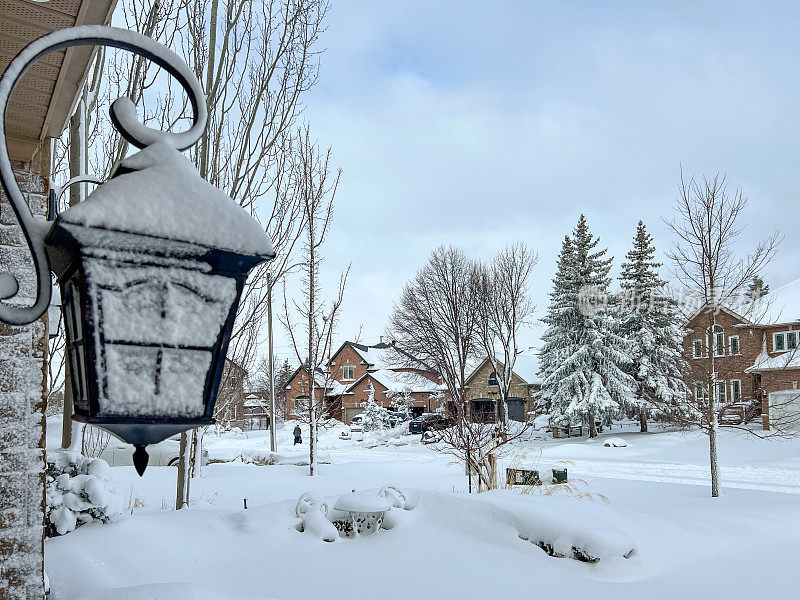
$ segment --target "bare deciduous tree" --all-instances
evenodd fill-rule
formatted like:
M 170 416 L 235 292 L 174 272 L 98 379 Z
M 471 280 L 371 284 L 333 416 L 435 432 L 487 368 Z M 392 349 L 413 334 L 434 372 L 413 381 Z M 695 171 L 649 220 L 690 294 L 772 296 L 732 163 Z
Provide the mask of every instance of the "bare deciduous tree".
M 327 304 L 322 299 L 322 288 L 320 278 L 321 250 L 331 226 L 334 200 L 341 174 L 340 170 L 333 171 L 330 164 L 331 149 L 321 152 L 317 144 L 312 140 L 309 128 L 305 127 L 298 135 L 299 149 L 295 166 L 292 172 L 299 200 L 302 207 L 303 237 L 302 249 L 303 255 L 300 265 L 302 276 L 303 295 L 301 300 L 292 303 L 294 310 L 303 322 L 306 335 L 305 344 L 301 342 L 292 318 L 285 287 L 284 294 L 283 313 L 280 318 L 289 336 L 299 362 L 305 365 L 308 375 L 308 401 L 305 406 L 294 409 L 309 426 L 309 464 L 311 477 L 316 473 L 316 450 L 318 426 L 326 420 L 325 393 L 331 381 L 327 365 L 350 266 L 341 274 L 335 299 Z
M 709 447 L 712 497 L 719 496 L 719 475 L 717 450 L 718 406 L 715 361 L 716 318 L 720 308 L 741 294 L 753 277 L 761 272 L 774 255 L 780 239 L 778 231 L 759 242 L 749 254 L 742 256 L 738 253 L 738 239 L 743 229 L 737 222 L 748 202 L 739 189 L 729 193 L 725 176 L 716 175 L 711 179 L 697 180 L 693 178 L 687 181 L 681 176 L 676 220 L 665 222 L 678 238 L 668 256 L 673 263 L 673 273 L 680 282 L 700 298 L 703 308 L 708 313 L 708 376 L 709 400 L 706 407 L 695 407 L 685 422 L 699 427 L 709 436 Z
M 511 441 L 515 436 L 502 439 L 491 425 L 472 422 L 465 398 L 466 381 L 469 366 L 474 360 L 481 347 L 481 280 L 479 266 L 459 249 L 451 247 L 438 247 L 431 254 L 427 263 L 404 288 L 390 318 L 387 334 L 395 340 L 393 360 L 399 367 L 418 368 L 421 362 L 437 369 L 447 390 L 450 399 L 445 412 L 454 421 L 452 425 L 441 429 L 442 450 L 462 460 L 468 466 L 469 488 L 472 492 L 472 475 L 477 474 L 480 487 L 494 488 L 490 455 L 501 445 Z
M 480 313 L 479 330 L 481 342 L 494 371 L 499 391 L 498 417 L 504 431 L 508 428 L 508 417 L 507 404 L 513 381 L 513 373 L 517 358 L 521 352 L 517 342 L 520 329 L 529 323 L 534 311 L 534 306 L 528 295 L 528 282 L 531 272 L 538 261 L 538 256 L 522 242 L 505 247 L 489 263 L 480 266 L 478 283 Z

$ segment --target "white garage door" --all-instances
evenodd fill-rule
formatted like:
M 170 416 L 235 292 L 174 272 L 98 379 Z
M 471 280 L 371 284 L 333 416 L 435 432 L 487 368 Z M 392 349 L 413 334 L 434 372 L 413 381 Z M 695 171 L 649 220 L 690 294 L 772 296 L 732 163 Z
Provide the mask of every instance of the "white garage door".
M 769 405 L 769 415 L 770 429 L 778 431 L 796 431 L 800 430 L 800 390 L 784 390 L 770 393 L 768 401 Z

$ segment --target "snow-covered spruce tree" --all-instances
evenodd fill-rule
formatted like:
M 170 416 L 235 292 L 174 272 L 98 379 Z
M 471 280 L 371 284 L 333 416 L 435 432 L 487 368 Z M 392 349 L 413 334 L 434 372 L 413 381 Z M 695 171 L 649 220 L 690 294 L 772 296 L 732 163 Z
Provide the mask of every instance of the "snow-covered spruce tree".
M 605 258 L 606 250 L 595 250 L 600 240 L 591 234 L 584 215 L 581 215 L 571 237 L 565 237 L 558 260 L 548 311 L 543 321 L 548 327 L 543 337 L 539 373 L 543 383 L 539 397 L 544 407 L 555 417 L 570 420 L 579 419 L 588 425 L 591 438 L 597 435 L 595 419 L 600 418 L 607 421 L 618 415 L 632 393 L 633 381 L 626 371 L 630 364 L 627 343 L 620 333 L 617 312 L 607 309 L 608 287 L 611 281 L 609 274 L 613 258 Z
M 372 390 L 367 401 L 361 404 L 365 410 L 362 414 L 363 420 L 363 431 L 372 431 L 388 429 L 390 426 L 389 415 L 389 411 L 385 408 L 376 403 L 374 396 L 374 390 Z
M 659 277 L 659 269 L 662 265 L 654 260 L 655 249 L 652 236 L 647 233 L 644 223 L 639 221 L 632 248 L 626 255 L 627 260 L 622 266 L 619 300 L 622 333 L 628 343 L 631 362 L 627 371 L 635 381 L 634 388 L 626 407 L 629 413 L 639 418 L 642 432 L 648 431 L 648 420 L 672 420 L 685 409 L 689 391 L 683 379 L 690 367 L 683 357 L 682 341 L 684 333 L 681 326 L 682 320 L 676 302 L 665 291 L 666 282 Z

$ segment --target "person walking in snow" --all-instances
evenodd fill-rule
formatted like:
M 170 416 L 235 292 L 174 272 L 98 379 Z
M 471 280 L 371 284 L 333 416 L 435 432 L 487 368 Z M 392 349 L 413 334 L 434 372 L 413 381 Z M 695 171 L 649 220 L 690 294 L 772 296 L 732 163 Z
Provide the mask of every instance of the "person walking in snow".
M 294 429 L 293 431 L 294 439 L 294 445 L 298 444 L 302 444 L 301 433 L 301 429 L 298 424 Z

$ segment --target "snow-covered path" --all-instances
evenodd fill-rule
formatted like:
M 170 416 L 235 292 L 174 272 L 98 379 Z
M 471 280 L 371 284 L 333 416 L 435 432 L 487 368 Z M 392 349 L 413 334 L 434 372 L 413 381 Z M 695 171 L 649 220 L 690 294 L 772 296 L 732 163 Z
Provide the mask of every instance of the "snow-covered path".
M 650 462 L 638 462 L 587 460 L 572 459 L 568 465 L 571 475 L 579 477 L 593 477 L 708 486 L 710 475 L 708 465 Z M 794 494 L 800 494 L 800 471 L 796 469 L 771 467 L 729 466 L 721 467 L 721 482 L 723 487 L 757 490 Z

